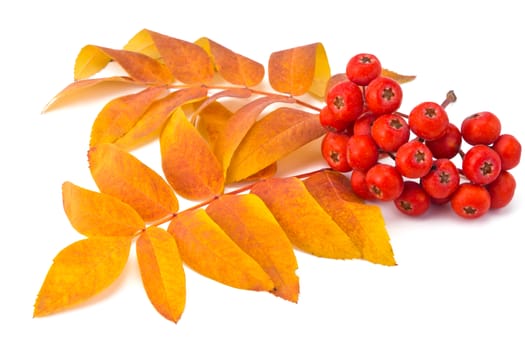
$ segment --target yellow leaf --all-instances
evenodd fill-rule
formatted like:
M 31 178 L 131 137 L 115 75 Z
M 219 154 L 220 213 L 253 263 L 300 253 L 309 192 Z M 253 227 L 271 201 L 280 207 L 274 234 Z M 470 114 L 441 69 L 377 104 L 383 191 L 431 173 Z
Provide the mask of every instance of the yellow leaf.
M 208 214 L 228 235 L 236 244 L 258 262 L 272 279 L 275 286 L 274 294 L 292 302 L 297 302 L 299 291 L 299 280 L 295 272 L 297 268 L 297 263 L 292 244 L 279 224 L 261 199 L 252 194 L 244 195 L 225 195 L 209 204 L 206 210 Z
M 221 163 L 225 172 L 230 163 L 233 153 L 244 137 L 256 121 L 265 108 L 274 103 L 293 103 L 294 99 L 284 96 L 273 95 L 259 98 L 243 105 L 227 120 L 222 133 L 219 134 L 215 144 L 214 152 Z
M 65 182 L 62 187 L 63 203 L 65 212 L 72 226 L 80 233 L 87 236 L 131 236 L 144 229 L 145 224 L 142 218 L 132 207 L 113 196 L 88 190 L 80 187 L 70 182 Z
M 134 149 L 146 144 L 156 139 L 172 113 L 179 107 L 187 103 L 190 103 L 205 98 L 207 94 L 207 90 L 205 87 L 197 86 L 195 87 L 185 88 L 177 90 L 169 94 L 165 97 L 155 101 L 151 105 L 131 129 L 121 137 L 115 141 L 115 144 L 125 149 Z
M 227 173 L 227 182 L 231 183 L 242 180 L 268 166 L 308 143 L 324 135 L 326 131 L 320 123 L 318 114 L 314 114 L 293 108 L 281 107 L 271 112 L 253 125 L 237 148 L 231 160 Z
M 137 122 L 143 115 L 151 104 L 159 97 L 168 91 L 166 87 L 163 86 L 159 87 L 150 87 L 136 93 L 119 97 L 114 99 L 107 103 L 98 115 L 92 126 L 90 142 L 90 147 L 100 143 L 113 142 L 125 135 L 129 130 L 133 128 Z
M 331 75 L 327 56 L 323 46 L 320 42 L 308 45 L 301 46 L 272 53 L 269 60 L 268 67 L 268 72 L 270 85 L 277 91 L 295 96 L 302 95 L 309 92 L 316 96 L 321 98 L 324 96 L 326 84 Z
M 88 78 L 103 69 L 111 61 L 115 61 L 134 79 L 144 83 L 149 83 L 168 84 L 173 82 L 173 77 L 167 67 L 158 61 L 150 57 L 140 53 L 124 50 L 117 50 L 99 46 L 91 45 L 86 45 L 80 51 L 75 62 L 74 73 L 74 79 L 77 80 Z
M 136 250 L 138 262 L 144 287 L 149 299 L 157 311 L 168 320 L 175 322 L 179 320 L 184 310 L 186 301 L 186 289 L 185 274 L 182 262 L 176 242 L 171 234 L 165 230 L 151 225 L 147 230 L 140 235 L 136 243 Z
M 251 90 L 244 88 L 227 88 L 229 89 L 224 89 L 210 96 L 201 103 L 198 107 L 193 113 L 191 118 L 192 124 L 195 124 L 196 117 L 205 109 L 211 104 L 215 103 L 219 99 L 224 97 L 245 98 L 249 98 L 252 94 Z
M 101 192 L 114 196 L 129 204 L 141 215 L 144 220 L 149 222 L 163 218 L 178 211 L 178 201 L 172 189 L 162 177 L 131 154 L 112 144 L 105 143 L 94 146 L 88 151 L 88 156 L 91 174 Z
M 207 38 L 203 37 L 196 41 L 196 44 L 203 48 L 209 55 L 213 63 L 215 68 L 225 80 L 233 84 L 247 86 L 254 86 L 260 83 L 264 77 L 264 66 L 246 57 L 236 53 L 229 49 Z
M 176 239 L 183 262 L 200 274 L 221 283 L 235 288 L 258 291 L 270 291 L 274 289 L 274 284 L 270 277 L 256 261 L 239 247 L 202 209 L 180 213 L 170 222 L 168 230 Z
M 263 200 L 286 233 L 294 246 L 310 254 L 322 257 L 348 259 L 361 257 L 360 251 L 344 231 L 339 227 L 310 194 L 301 180 L 291 177 L 289 178 L 273 178 L 260 181 L 252 187 L 251 192 Z
M 144 29 L 133 36 L 123 48 L 123 49 L 127 50 L 141 53 L 146 55 L 155 59 L 160 59 L 161 56 L 152 39 L 148 30 Z
M 229 109 L 222 104 L 216 101 L 211 102 L 213 103 L 207 104 L 204 108 L 199 108 L 203 105 L 198 106 L 199 112 L 199 117 L 196 124 L 197 128 L 201 134 L 207 141 L 212 149 L 215 149 L 215 144 L 221 133 L 222 133 L 227 121 L 233 114 Z
M 165 126 L 160 137 L 160 141 L 162 164 L 163 171 L 167 180 L 176 192 L 187 199 L 196 200 L 208 198 L 222 193 L 224 186 L 224 177 L 222 168 L 219 162 L 211 150 L 209 145 L 194 126 L 188 121 L 186 116 L 182 110 L 177 108 Z
M 77 305 L 94 296 L 109 286 L 119 277 L 127 262 L 131 241 L 130 237 L 93 237 L 75 242 L 65 248 L 54 258 L 54 262 L 50 268 L 38 294 L 34 308 L 34 317 L 40 317 L 59 312 Z
M 61 105 L 64 105 L 77 100 L 81 100 L 85 95 L 91 93 L 98 88 L 98 91 L 104 88 L 112 91 L 135 86 L 141 85 L 143 84 L 128 77 L 122 76 L 114 76 L 110 77 L 88 79 L 75 81 L 64 88 L 49 101 L 43 109 L 42 114 Z
M 313 175 L 304 181 L 305 185 L 310 193 L 333 219 L 349 236 L 362 253 L 362 258 L 371 262 L 391 266 L 396 264 L 394 257 L 393 252 L 380 208 L 374 205 L 366 204 L 352 192 L 349 181 L 344 175 L 333 171 L 327 171 Z

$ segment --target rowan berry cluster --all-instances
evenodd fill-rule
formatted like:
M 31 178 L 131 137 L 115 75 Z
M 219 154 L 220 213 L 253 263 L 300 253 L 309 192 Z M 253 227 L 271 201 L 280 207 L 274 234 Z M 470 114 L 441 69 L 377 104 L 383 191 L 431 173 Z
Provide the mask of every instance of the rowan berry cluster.
M 494 114 L 487 111 L 476 113 L 464 119 L 459 126 L 451 122 L 445 109 L 448 104 L 455 101 L 456 95 L 451 90 L 442 104 L 426 101 L 414 106 L 408 115 L 398 111 L 404 95 L 400 84 L 394 80 L 382 75 L 382 66 L 377 57 L 371 54 L 361 53 L 351 58 L 346 65 L 346 79 L 331 87 L 326 95 L 325 105 L 319 113 L 320 123 L 328 130 L 321 143 L 322 155 L 332 169 L 342 172 L 350 172 L 350 183 L 355 193 L 367 200 L 392 201 L 402 213 L 412 216 L 423 215 L 433 204 L 442 205 L 449 204 L 454 213 L 464 218 L 478 218 L 490 210 L 504 207 L 513 199 L 516 185 L 515 177 L 508 171 L 519 164 L 521 155 L 521 144 L 512 134 L 502 134 L 500 119 Z M 461 148 L 467 146 L 467 151 Z

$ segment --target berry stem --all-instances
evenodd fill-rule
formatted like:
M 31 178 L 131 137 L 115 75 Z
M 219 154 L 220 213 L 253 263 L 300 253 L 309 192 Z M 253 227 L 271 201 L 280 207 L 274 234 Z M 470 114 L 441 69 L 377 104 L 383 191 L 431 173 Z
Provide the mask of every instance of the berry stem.
M 454 92 L 455 91 L 451 90 L 447 92 L 446 97 L 446 98 L 441 104 L 442 107 L 445 108 L 451 103 L 453 103 L 457 101 L 457 97 Z

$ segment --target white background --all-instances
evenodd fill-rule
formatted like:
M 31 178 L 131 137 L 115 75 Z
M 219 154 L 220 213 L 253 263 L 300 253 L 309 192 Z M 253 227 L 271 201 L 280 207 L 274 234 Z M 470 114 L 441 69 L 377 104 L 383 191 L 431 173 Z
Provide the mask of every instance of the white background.
M 68 244 L 82 237 L 71 227 L 62 209 L 60 187 L 64 180 L 95 189 L 87 167 L 86 153 L 91 123 L 108 98 L 96 98 L 41 114 L 42 107 L 73 79 L 74 59 L 86 43 L 120 49 L 134 34 L 144 28 L 189 41 L 205 36 L 266 65 L 271 52 L 315 42 L 323 42 L 334 74 L 343 71 L 349 57 L 359 52 L 376 53 L 385 67 L 401 73 L 418 75 L 416 81 L 404 86 L 405 97 L 401 110 L 407 111 L 422 100 L 442 101 L 447 91 L 454 88 L 459 101 L 448 108 L 450 118 L 457 123 L 472 113 L 488 109 L 500 117 L 504 131 L 525 141 L 523 97 L 524 68 L 523 37 L 525 27 L 518 1 L 476 1 L 463 5 L 456 1 L 422 2 L 392 1 L 361 2 L 326 1 L 316 2 L 257 1 L 247 2 L 219 1 L 106 1 L 72 2 L 53 1 L 4 1 L 0 6 L 1 162 L 0 321 L 0 349 L 128 349 L 132 348 L 217 349 L 479 349 L 525 349 L 525 255 L 523 163 L 512 171 L 519 184 L 512 205 L 475 221 L 460 220 L 447 210 L 435 210 L 419 220 L 402 216 L 385 203 L 383 210 L 398 264 L 395 268 L 380 266 L 361 261 L 333 261 L 297 253 L 301 290 L 299 304 L 293 304 L 266 294 L 242 291 L 218 284 L 192 272 L 187 272 L 187 307 L 178 325 L 165 320 L 153 309 L 144 293 L 133 254 L 121 278 L 109 289 L 84 306 L 49 317 L 32 319 L 33 303 L 54 256 Z M 296 171 L 321 164 L 315 143 L 284 163 L 283 168 Z M 140 153 L 147 164 L 158 166 L 158 148 L 148 146 Z

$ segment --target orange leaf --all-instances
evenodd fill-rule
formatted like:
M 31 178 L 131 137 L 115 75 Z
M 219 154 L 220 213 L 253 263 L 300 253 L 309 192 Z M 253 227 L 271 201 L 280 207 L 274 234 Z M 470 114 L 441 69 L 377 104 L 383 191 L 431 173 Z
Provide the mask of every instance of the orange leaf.
M 176 109 L 164 128 L 160 137 L 161 154 L 163 171 L 168 182 L 178 194 L 188 199 L 195 200 L 207 198 L 222 193 L 224 186 L 224 179 L 222 167 L 217 159 L 211 150 L 209 145 L 194 126 L 188 121 L 186 116 L 180 108 Z
M 88 156 L 91 174 L 101 192 L 114 196 L 132 206 L 142 217 L 146 221 L 152 221 L 160 219 L 178 211 L 178 201 L 172 189 L 162 177 L 131 154 L 112 144 L 105 143 L 93 147 L 88 151 Z
M 227 182 L 233 182 L 242 180 L 277 161 L 311 141 L 316 139 L 323 135 L 326 131 L 320 123 L 318 114 L 313 114 L 294 108 L 281 107 L 271 112 L 253 125 L 237 148 L 232 158 L 227 174 Z
M 115 141 L 116 144 L 125 149 L 133 149 L 152 141 L 159 136 L 162 129 L 174 110 L 183 105 L 206 97 L 207 93 L 207 89 L 199 86 L 176 90 L 165 97 L 154 102 L 151 105 L 133 127 L 124 135 Z
M 275 52 L 271 54 L 268 65 L 268 72 L 270 85 L 277 91 L 290 94 L 294 96 L 302 95 L 309 92 L 319 97 L 323 97 L 325 92 L 325 86 L 331 75 L 327 56 L 323 46 L 320 42 L 312 44 Z
M 169 91 L 164 87 L 149 87 L 137 93 L 123 96 L 114 99 L 107 103 L 94 121 L 91 132 L 90 147 L 99 143 L 114 142 L 132 129 L 137 122 L 143 115 L 151 104 L 159 97 Z
M 199 131 L 214 150 L 216 141 L 217 141 L 224 129 L 227 121 L 233 114 L 229 109 L 222 104 L 214 100 L 212 103 L 206 105 L 204 108 L 198 107 L 199 111 L 199 117 L 197 121 L 196 126 Z
M 383 68 L 382 71 L 381 75 L 384 76 L 388 77 L 396 81 L 401 84 L 409 82 L 414 80 L 417 77 L 414 75 L 403 75 L 387 69 Z
M 211 60 L 205 50 L 196 44 L 161 34 L 150 30 L 144 29 L 136 35 L 127 46 L 129 48 L 143 48 L 140 50 L 155 58 L 158 52 L 159 57 L 169 69 L 175 78 L 181 82 L 190 84 L 205 83 L 211 80 L 214 74 Z M 156 50 L 149 46 L 153 44 Z
M 263 200 L 284 230 L 292 243 L 298 248 L 313 255 L 329 258 L 341 258 L 348 259 L 361 257 L 361 253 L 345 232 L 339 227 L 310 194 L 301 180 L 291 177 L 289 178 L 273 178 L 260 181 L 253 186 L 251 191 Z
M 168 230 L 176 239 L 183 262 L 198 273 L 216 281 L 235 288 L 259 291 L 270 291 L 274 289 L 274 285 L 271 279 L 259 264 L 236 244 L 202 209 L 182 213 L 175 217 L 169 225 Z
M 246 134 L 256 121 L 258 117 L 266 107 L 274 103 L 293 103 L 295 99 L 284 96 L 273 95 L 271 96 L 262 97 L 243 105 L 227 120 L 223 133 L 221 133 L 216 141 L 214 151 L 222 165 L 224 170 L 226 170 L 230 164 L 231 158 L 235 150 Z
M 73 243 L 59 252 L 50 268 L 38 294 L 34 308 L 34 317 L 41 317 L 65 310 L 89 299 L 109 286 L 119 277 L 127 262 L 131 243 L 131 239 L 127 237 L 91 237 Z
M 299 291 L 299 281 L 295 271 L 297 267 L 297 263 L 293 248 L 286 234 L 261 199 L 252 194 L 244 195 L 229 195 L 223 196 L 209 204 L 206 210 L 208 214 L 229 236 L 236 244 L 258 262 L 272 279 L 275 286 L 274 294 L 292 302 L 297 302 Z
M 70 84 L 63 89 L 50 100 L 43 109 L 42 114 L 61 104 L 66 104 L 75 100 L 80 100 L 84 96 L 82 93 L 86 94 L 93 91 L 95 87 L 100 89 L 104 88 L 118 88 L 134 86 L 135 85 L 141 85 L 143 84 L 128 77 L 122 76 L 114 76 L 112 77 L 108 77 L 82 80 L 76 81 Z
M 371 262 L 390 266 L 396 265 L 389 237 L 385 227 L 385 223 L 379 207 L 378 206 L 366 204 L 352 192 L 348 178 L 339 173 L 331 171 L 327 171 L 313 175 L 304 181 L 307 189 L 323 208 L 332 218 L 349 236 L 362 253 L 362 258 Z
M 171 234 L 165 230 L 151 225 L 147 230 L 140 235 L 136 243 L 136 248 L 137 258 L 144 287 L 149 299 L 157 311 L 168 320 L 175 322 L 179 320 L 184 310 L 186 301 L 186 289 L 185 274 L 182 262 L 176 242 Z
M 87 236 L 132 236 L 144 228 L 145 224 L 143 220 L 140 216 L 132 207 L 113 196 L 88 190 L 75 185 L 70 182 L 65 182 L 62 187 L 63 203 L 65 212 L 72 226 L 80 233 Z
M 254 86 L 260 83 L 264 77 L 264 66 L 246 57 L 236 53 L 229 49 L 207 38 L 203 37 L 196 41 L 196 44 L 203 48 L 210 56 L 215 67 L 215 68 L 225 80 L 233 84 L 247 86 Z
M 134 79 L 144 83 L 153 83 L 168 84 L 173 82 L 173 77 L 167 67 L 158 61 L 150 57 L 140 53 L 124 50 L 118 50 L 92 45 L 86 45 L 80 51 L 75 62 L 74 73 L 74 79 L 78 80 L 87 78 L 95 74 L 104 68 L 111 61 L 115 61 Z

